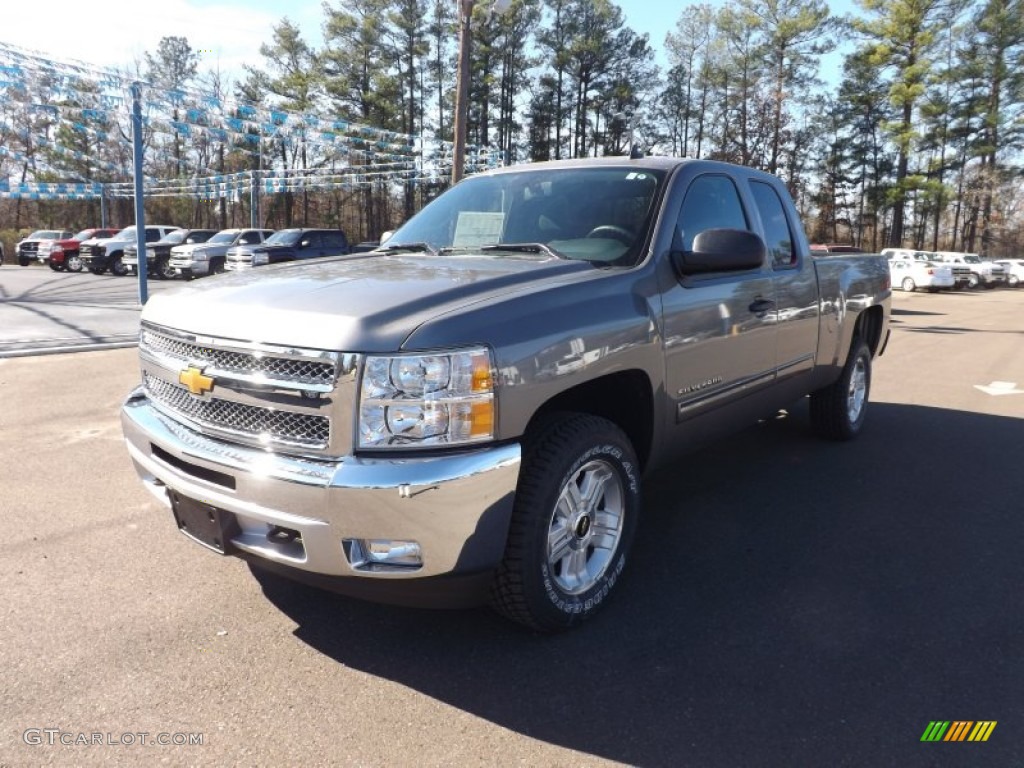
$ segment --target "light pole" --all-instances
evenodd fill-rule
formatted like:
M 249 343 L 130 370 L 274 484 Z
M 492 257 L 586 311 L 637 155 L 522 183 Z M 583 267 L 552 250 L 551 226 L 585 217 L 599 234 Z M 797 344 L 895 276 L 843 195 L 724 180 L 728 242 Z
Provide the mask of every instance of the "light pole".
M 468 96 L 470 72 L 471 18 L 476 0 L 456 0 L 459 5 L 459 48 L 454 129 L 452 184 L 456 184 L 463 178 L 464 170 L 468 108 Z
M 468 109 L 468 98 L 470 74 L 470 54 L 472 42 L 471 18 L 477 0 L 456 0 L 459 6 L 459 49 L 456 92 L 453 151 L 452 185 L 458 183 L 464 175 Z M 502 15 L 509 11 L 512 4 L 512 0 L 492 0 L 489 11 L 488 20 L 495 14 Z

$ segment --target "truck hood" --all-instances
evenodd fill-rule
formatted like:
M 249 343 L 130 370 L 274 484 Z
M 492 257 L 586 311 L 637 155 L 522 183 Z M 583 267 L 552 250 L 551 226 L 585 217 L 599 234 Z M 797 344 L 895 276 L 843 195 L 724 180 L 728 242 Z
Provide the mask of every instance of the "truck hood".
M 424 254 L 338 256 L 223 275 L 152 296 L 143 311 L 143 321 L 199 335 L 283 345 L 348 352 L 396 351 L 411 332 L 430 318 L 540 282 L 551 283 L 573 280 L 577 275 L 594 273 L 595 268 L 587 262 L 562 260 L 534 254 L 498 254 L 434 257 Z

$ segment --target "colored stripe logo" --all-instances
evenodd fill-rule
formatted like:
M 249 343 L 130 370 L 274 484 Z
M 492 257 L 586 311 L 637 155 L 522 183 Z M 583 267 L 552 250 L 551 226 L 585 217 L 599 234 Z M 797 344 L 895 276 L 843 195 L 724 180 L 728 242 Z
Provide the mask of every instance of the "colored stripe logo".
M 988 741 L 998 721 L 930 721 L 920 740 L 924 742 L 935 742 L 942 741 L 961 742 L 966 741 L 977 742 Z

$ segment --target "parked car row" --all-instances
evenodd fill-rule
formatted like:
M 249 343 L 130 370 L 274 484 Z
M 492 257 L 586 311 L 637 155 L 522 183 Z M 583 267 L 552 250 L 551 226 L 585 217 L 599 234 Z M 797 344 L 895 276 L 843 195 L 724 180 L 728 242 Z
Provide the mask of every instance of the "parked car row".
M 353 251 L 344 232 L 339 229 L 294 228 L 277 231 L 266 229 L 187 229 L 166 225 L 146 225 L 144 236 L 148 274 L 161 279 L 182 278 L 186 279 L 287 261 L 348 254 Z M 114 275 L 137 274 L 139 264 L 136 226 L 121 229 L 86 229 L 72 236 L 71 231 L 45 230 L 34 232 L 17 244 L 18 263 L 24 267 L 38 260 L 56 271 L 81 272 L 84 268 L 97 275 L 109 272 Z
M 920 287 L 931 290 L 971 288 L 993 288 L 997 286 L 1011 284 L 1008 279 L 1009 271 L 1001 261 L 988 261 L 973 253 L 889 248 L 881 251 L 889 260 L 894 286 L 910 292 Z M 953 285 L 947 285 L 946 270 L 942 267 L 948 267 L 952 274 Z M 907 266 L 907 261 L 919 266 Z

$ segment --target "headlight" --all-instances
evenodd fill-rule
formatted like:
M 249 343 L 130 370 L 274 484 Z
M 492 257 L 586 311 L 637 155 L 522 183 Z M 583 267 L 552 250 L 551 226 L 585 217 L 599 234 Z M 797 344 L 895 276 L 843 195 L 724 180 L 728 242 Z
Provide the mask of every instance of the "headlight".
M 363 449 L 394 447 L 426 447 L 467 444 L 494 438 L 494 410 L 493 369 L 490 351 L 481 348 L 455 352 L 424 355 L 368 356 L 365 363 L 360 398 L 359 447 Z
M 264 265 L 268 263 L 268 255 L 265 253 L 254 253 L 252 256 L 252 265 Z

